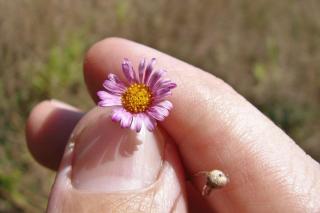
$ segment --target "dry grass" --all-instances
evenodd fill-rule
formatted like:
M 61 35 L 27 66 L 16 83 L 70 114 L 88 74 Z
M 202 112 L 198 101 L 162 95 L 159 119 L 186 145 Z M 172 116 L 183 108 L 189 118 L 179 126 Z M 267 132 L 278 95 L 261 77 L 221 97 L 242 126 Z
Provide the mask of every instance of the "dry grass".
M 73 0 L 57 1 L 28 0 L 14 1 L 0 0 L 0 96 L 1 100 L 0 107 L 0 212 L 40 212 L 44 210 L 50 185 L 54 174 L 42 168 L 33 161 L 27 151 L 24 136 L 24 123 L 30 109 L 39 101 L 48 98 L 61 99 L 86 109 L 92 106 L 81 76 L 81 63 L 84 52 L 94 42 L 108 36 L 122 36 L 143 43 L 175 56 L 211 72 L 229 83 L 270 117 L 300 144 L 307 152 L 320 161 L 320 121 L 319 117 L 320 98 L 320 1 L 316 0 L 295 1 L 291 0 L 259 0 L 255 1 L 245 0 L 213 0 L 159 1 L 99 0 L 87 1 Z

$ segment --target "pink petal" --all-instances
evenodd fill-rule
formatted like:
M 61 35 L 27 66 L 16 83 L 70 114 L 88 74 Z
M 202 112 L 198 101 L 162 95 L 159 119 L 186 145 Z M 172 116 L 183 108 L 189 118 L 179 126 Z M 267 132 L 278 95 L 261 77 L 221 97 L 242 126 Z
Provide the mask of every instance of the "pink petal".
M 105 80 L 107 81 L 104 81 L 103 85 L 106 90 L 113 94 L 121 95 L 122 94 L 126 91 L 126 87 L 123 85 L 110 80 Z
M 121 106 L 121 100 L 119 99 L 120 100 L 112 99 L 105 99 L 107 100 L 102 100 L 98 102 L 98 105 L 102 107 L 115 106 Z
M 160 89 L 165 88 L 174 89 L 177 85 L 170 80 L 161 80 L 157 82 L 152 89 L 155 91 Z
M 163 95 L 171 92 L 169 88 L 161 88 L 163 89 L 159 89 L 155 92 L 155 96 L 162 96 Z
M 123 63 L 122 64 L 122 70 L 125 76 L 129 82 L 133 82 L 135 79 L 135 74 L 132 66 L 129 60 L 128 59 L 124 59 Z
M 167 100 L 160 102 L 154 105 L 157 106 L 164 108 L 168 110 L 171 110 L 173 107 L 172 103 L 170 101 Z
M 130 127 L 130 126 L 132 122 L 132 118 L 133 118 L 132 114 L 128 112 L 124 109 L 119 107 L 113 110 L 112 120 L 115 121 L 119 122 L 120 120 L 120 125 L 122 128 L 126 128 Z
M 102 91 L 98 91 L 97 94 L 100 99 L 100 101 L 98 103 L 99 106 L 103 107 L 112 106 L 116 106 L 121 105 L 121 100 L 119 96 L 114 95 L 107 93 L 109 92 Z
M 135 130 L 136 132 L 140 132 L 141 128 L 142 128 L 143 120 L 142 115 L 140 114 L 135 114 L 137 115 L 133 116 L 133 120 L 131 125 L 131 129 Z
M 124 113 L 126 113 L 124 109 L 122 108 L 116 108 L 113 110 L 112 121 L 114 121 L 119 122 L 123 116 Z
M 112 94 L 109 93 L 105 91 L 98 91 L 97 93 L 98 97 L 102 100 L 107 99 L 112 99 L 118 97 L 119 97 L 119 96 Z
M 153 98 L 153 103 L 158 103 L 164 101 L 165 98 L 172 95 L 172 92 L 170 91 L 167 92 L 161 95 L 159 95 Z
M 111 74 L 108 75 L 108 79 L 113 82 L 117 83 L 125 87 L 125 83 L 120 80 L 117 75 L 111 73 Z
M 136 75 L 136 73 L 133 67 L 131 62 L 127 59 L 124 59 L 124 61 L 122 65 L 123 71 L 125 75 L 129 82 L 139 82 L 139 78 Z
M 177 84 L 173 82 L 171 82 L 165 85 L 163 85 L 159 88 L 163 87 L 166 87 L 172 89 L 176 88 L 177 86 Z
M 132 122 L 133 117 L 131 113 L 125 111 L 125 112 L 121 114 L 122 116 L 121 120 L 120 121 L 120 125 L 122 128 L 126 128 L 130 127 L 130 126 Z
M 139 82 L 142 83 L 143 83 L 143 77 L 145 66 L 145 62 L 147 61 L 143 58 L 140 62 L 138 71 L 139 73 Z
M 170 82 L 170 80 L 161 79 L 161 80 L 157 82 L 154 86 L 154 89 L 158 89 L 162 84 L 167 84 L 165 83 Z
M 149 87 L 152 89 L 154 86 L 161 78 L 166 72 L 165 70 L 158 70 L 154 72 L 153 72 L 148 83 Z
M 144 79 L 144 83 L 147 84 L 149 80 L 149 78 L 153 70 L 153 67 L 156 62 L 156 59 L 154 58 L 152 58 L 146 69 Z
M 169 115 L 169 111 L 168 109 L 157 106 L 154 106 L 152 107 L 147 111 L 148 115 L 152 116 L 155 119 L 161 121 L 163 121 L 165 117 L 167 117 Z
M 156 119 L 152 119 L 154 118 L 148 116 L 147 114 L 143 114 L 143 122 L 146 127 L 149 131 L 153 131 L 155 128 L 157 124 L 155 120 Z

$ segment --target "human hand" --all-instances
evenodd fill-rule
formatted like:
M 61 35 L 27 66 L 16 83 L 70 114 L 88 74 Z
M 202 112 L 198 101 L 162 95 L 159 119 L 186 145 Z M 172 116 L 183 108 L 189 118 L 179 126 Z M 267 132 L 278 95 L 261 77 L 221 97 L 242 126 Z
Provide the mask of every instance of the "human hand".
M 35 107 L 29 117 L 26 130 L 28 146 L 35 159 L 47 167 L 59 170 L 50 196 L 48 212 L 135 212 L 140 211 L 151 212 L 187 211 L 187 205 L 191 212 L 320 212 L 320 173 L 319 164 L 307 155 L 282 131 L 252 105 L 221 80 L 197 68 L 148 47 L 126 40 L 115 38 L 110 38 L 97 43 L 87 53 L 84 64 L 84 76 L 89 91 L 96 102 L 96 95 L 108 73 L 117 73 L 120 77 L 122 59 L 126 57 L 137 63 L 143 57 L 157 57 L 158 66 L 167 70 L 170 78 L 178 85 L 170 99 L 174 106 L 169 117 L 159 125 L 165 130 L 152 133 L 143 130 L 139 135 L 132 131 L 121 129 L 108 117 L 109 109 L 94 109 L 86 114 L 71 106 L 55 101 L 44 101 Z M 213 191 L 210 195 L 201 198 L 200 194 L 206 178 L 191 176 L 200 171 L 207 171 L 218 168 L 229 174 L 231 181 L 225 188 Z M 185 180 L 185 172 L 190 177 L 190 181 Z

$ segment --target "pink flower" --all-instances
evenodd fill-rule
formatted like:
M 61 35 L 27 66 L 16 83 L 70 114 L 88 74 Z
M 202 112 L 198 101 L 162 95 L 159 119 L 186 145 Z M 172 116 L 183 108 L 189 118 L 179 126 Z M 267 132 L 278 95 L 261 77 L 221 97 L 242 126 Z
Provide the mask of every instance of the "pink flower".
M 164 99 L 171 95 L 171 89 L 175 88 L 177 85 L 171 81 L 162 78 L 167 71 L 161 69 L 153 71 L 153 67 L 157 59 L 153 58 L 146 67 L 145 59 L 141 60 L 138 70 L 138 73 L 136 73 L 131 63 L 128 59 L 124 59 L 122 66 L 122 70 L 128 82 L 123 82 L 115 74 L 109 74 L 107 80 L 104 81 L 103 85 L 106 91 L 98 91 L 97 94 L 99 96 L 100 100 L 98 104 L 101 107 L 106 107 L 113 106 L 114 108 L 112 118 L 113 121 L 119 122 L 122 128 L 130 128 L 138 132 L 141 130 L 142 126 L 144 126 L 150 131 L 154 130 L 158 121 L 163 121 L 169 114 L 169 112 L 173 107 L 171 102 Z

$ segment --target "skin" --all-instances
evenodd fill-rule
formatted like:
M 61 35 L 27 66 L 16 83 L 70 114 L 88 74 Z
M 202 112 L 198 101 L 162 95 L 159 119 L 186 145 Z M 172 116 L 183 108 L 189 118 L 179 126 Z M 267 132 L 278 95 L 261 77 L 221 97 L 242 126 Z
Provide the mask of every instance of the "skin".
M 98 122 L 100 113 L 109 114 L 108 110 L 103 112 L 96 108 L 86 114 L 71 106 L 55 101 L 45 101 L 36 106 L 31 113 L 26 128 L 28 146 L 34 158 L 42 164 L 52 169 L 58 170 L 57 178 L 51 193 L 47 212 L 126 211 L 151 211 L 158 212 L 169 211 L 184 212 L 188 206 L 190 212 L 320 212 L 320 170 L 319 164 L 298 147 L 292 139 L 222 80 L 195 67 L 151 48 L 127 40 L 116 38 L 109 38 L 92 45 L 84 60 L 84 77 L 89 92 L 94 100 L 98 101 L 96 95 L 108 73 L 114 73 L 122 77 L 120 64 L 125 57 L 130 59 L 136 68 L 141 58 L 158 58 L 156 67 L 168 70 L 167 77 L 177 83 L 178 87 L 173 90 L 173 95 L 170 99 L 174 106 L 169 117 L 160 124 L 162 130 L 158 134 L 165 139 L 155 141 L 151 151 L 159 154 L 137 162 L 132 170 L 130 162 L 139 152 L 133 151 L 124 162 L 110 161 L 117 169 L 104 168 L 105 164 L 97 165 L 97 161 L 93 161 L 96 151 L 83 160 L 79 157 L 85 143 L 90 143 L 97 132 L 85 134 L 86 128 L 97 124 L 98 130 L 105 122 Z M 210 196 L 201 197 L 200 194 L 205 183 L 205 177 L 195 177 L 191 175 L 201 171 L 208 171 L 218 169 L 226 173 L 231 180 L 226 187 L 211 192 Z M 147 180 L 137 184 L 123 186 L 118 180 L 110 179 L 122 165 L 128 166 L 128 171 L 124 176 L 127 183 L 142 174 L 141 179 Z M 148 168 L 154 176 L 148 177 L 144 170 L 137 174 L 141 164 L 152 162 Z M 75 145 L 63 152 L 64 148 L 72 131 L 71 141 Z M 82 167 L 92 161 L 89 173 L 85 173 Z M 111 186 L 104 186 L 98 178 L 100 174 Z M 108 128 L 117 128 L 113 122 Z M 146 146 L 144 141 L 138 148 Z

